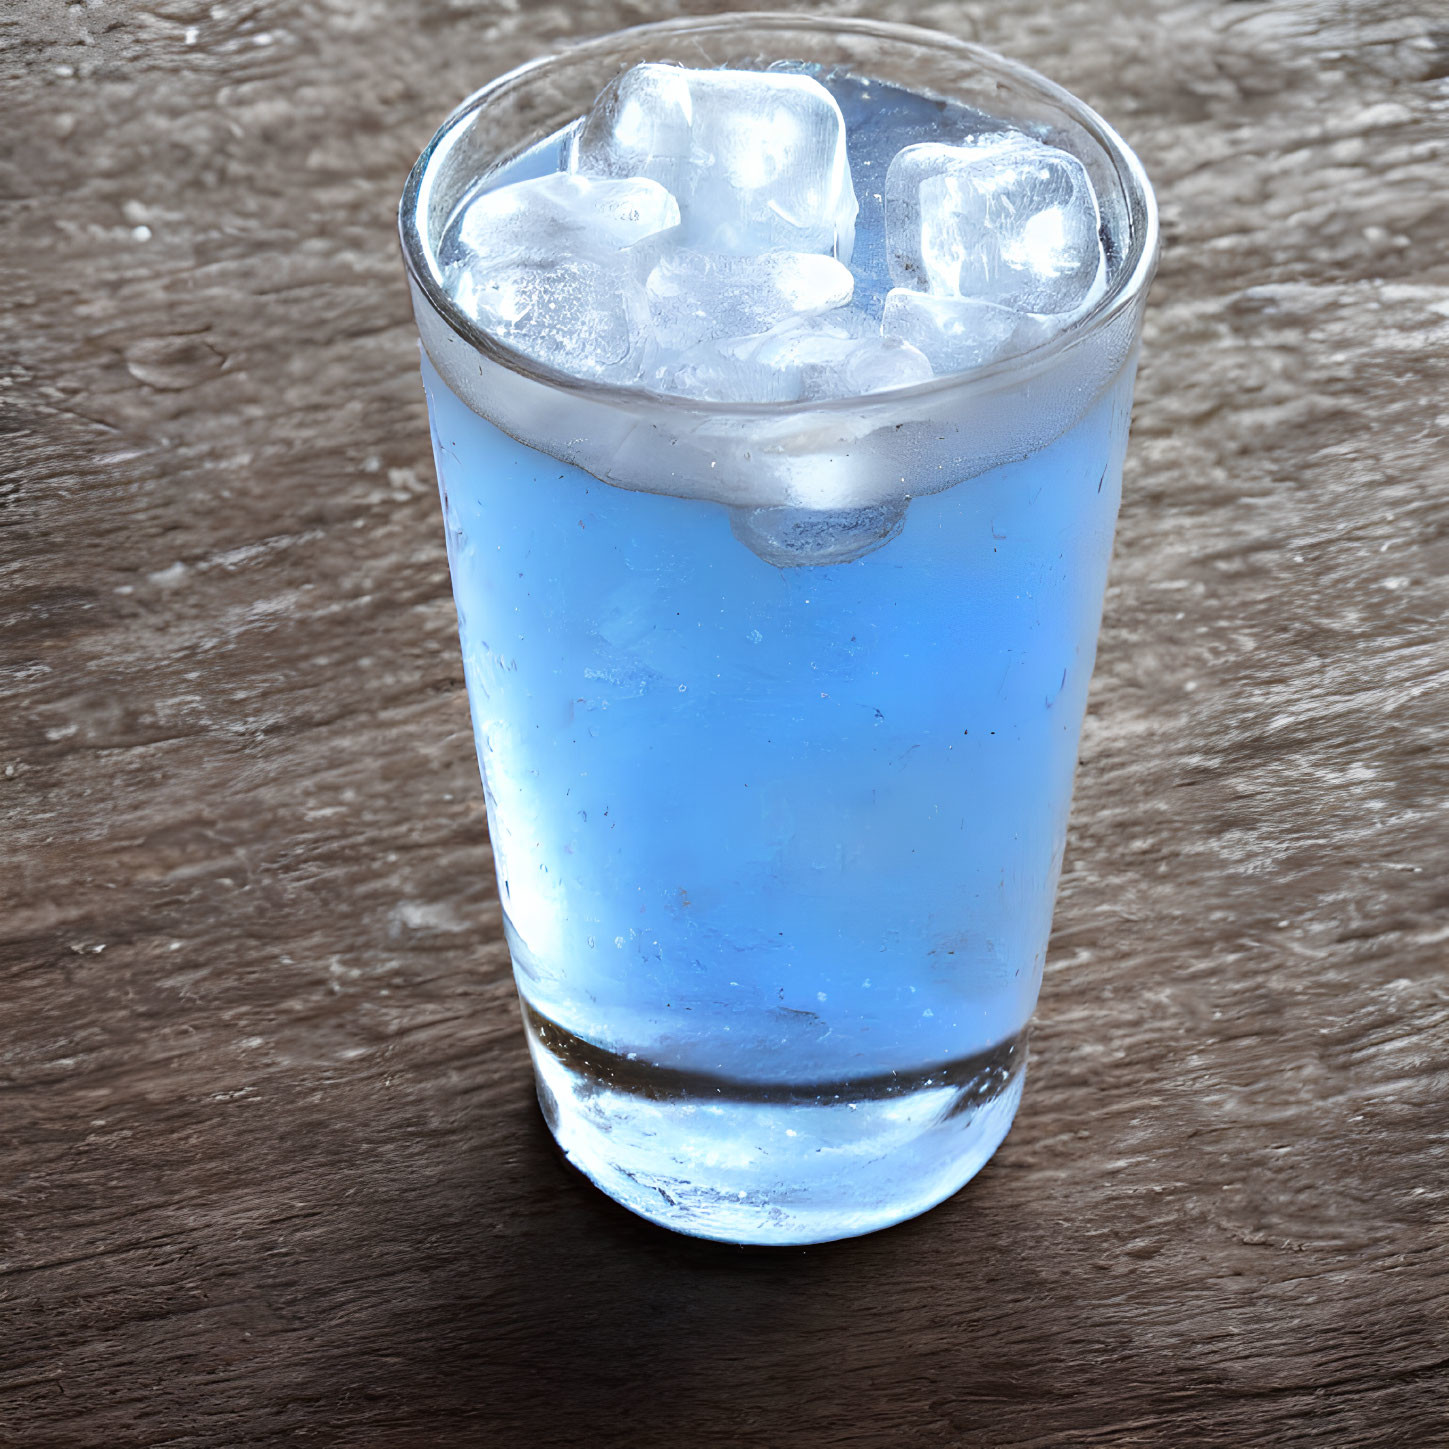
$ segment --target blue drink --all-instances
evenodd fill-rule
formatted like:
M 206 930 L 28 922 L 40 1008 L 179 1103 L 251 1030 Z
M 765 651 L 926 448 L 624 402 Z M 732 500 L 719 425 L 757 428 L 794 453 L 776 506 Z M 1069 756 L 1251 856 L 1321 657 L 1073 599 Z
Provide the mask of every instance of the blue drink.
M 835 510 L 757 509 L 692 491 L 671 472 L 606 480 L 507 431 L 440 343 L 423 367 L 467 681 L 505 923 L 544 1112 L 564 1151 L 604 1189 L 636 1212 L 684 1232 L 736 1241 L 798 1243 L 864 1233 L 924 1210 L 959 1188 L 989 1157 L 1009 1128 L 1023 1085 L 1026 1028 L 1040 984 L 1118 502 L 1135 364 L 1135 315 L 1107 364 L 1078 365 L 1068 426 L 1031 429 L 1022 454 L 873 501 Z M 1045 405 L 1030 382 L 997 385 L 986 411 Z M 919 415 L 899 425 L 903 450 L 925 435 Z

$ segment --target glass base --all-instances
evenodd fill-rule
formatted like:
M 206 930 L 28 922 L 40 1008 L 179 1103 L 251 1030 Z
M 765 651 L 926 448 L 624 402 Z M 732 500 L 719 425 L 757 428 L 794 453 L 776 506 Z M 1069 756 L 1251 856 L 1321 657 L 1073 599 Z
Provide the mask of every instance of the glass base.
M 639 1216 L 683 1234 L 741 1244 L 802 1245 L 862 1235 L 916 1216 L 954 1194 L 983 1167 L 1007 1133 L 1019 1104 L 1027 1064 L 1025 1033 L 988 1050 L 923 1073 L 814 1084 L 750 1083 L 627 1060 L 572 1035 L 524 1003 L 523 1014 L 544 1117 L 565 1155 L 603 1191 Z

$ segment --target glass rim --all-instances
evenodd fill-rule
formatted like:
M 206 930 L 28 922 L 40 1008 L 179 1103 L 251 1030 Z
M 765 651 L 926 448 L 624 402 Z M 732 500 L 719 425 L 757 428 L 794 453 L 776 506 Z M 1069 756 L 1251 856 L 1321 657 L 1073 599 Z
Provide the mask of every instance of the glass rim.
M 1039 373 L 1136 303 L 1151 283 L 1161 248 L 1155 191 L 1136 155 L 1102 116 L 1066 89 L 1024 65 L 987 48 L 927 27 L 849 17 L 812 16 L 780 11 L 742 11 L 649 22 L 578 41 L 524 63 L 487 82 L 455 107 L 435 132 L 409 172 L 398 208 L 399 235 L 407 272 L 436 315 L 469 346 L 493 362 L 536 383 L 607 405 L 688 411 L 717 417 L 826 416 L 881 403 L 922 399 L 963 389 L 983 391 Z M 631 384 L 604 382 L 572 376 L 526 355 L 485 330 L 459 309 L 434 273 L 419 217 L 433 162 L 468 117 L 513 94 L 556 64 L 576 60 L 590 49 L 632 38 L 753 29 L 844 33 L 942 49 L 1012 80 L 1054 102 L 1100 146 L 1115 169 L 1129 204 L 1140 201 L 1144 220 L 1140 236 L 1133 235 L 1123 270 L 1093 307 L 1041 344 L 983 365 L 876 392 L 789 402 L 699 400 Z

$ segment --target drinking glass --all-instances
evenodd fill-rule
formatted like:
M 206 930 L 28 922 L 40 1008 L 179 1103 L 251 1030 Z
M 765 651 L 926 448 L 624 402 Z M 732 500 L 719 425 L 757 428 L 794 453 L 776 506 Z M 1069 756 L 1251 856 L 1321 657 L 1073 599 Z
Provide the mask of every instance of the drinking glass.
M 968 1182 L 1005 1137 L 1022 1094 L 1028 1024 L 1040 986 L 1118 504 L 1143 306 L 1158 250 L 1154 199 L 1138 160 L 1083 103 L 1023 67 L 942 34 L 861 20 L 741 14 L 644 26 L 580 45 L 492 81 L 451 115 L 415 164 L 399 220 L 417 324 L 466 677 L 504 920 L 543 1114 L 569 1159 L 635 1213 L 685 1233 L 737 1242 L 796 1244 L 863 1234 L 929 1209 Z M 751 69 L 792 61 L 870 101 L 874 85 L 975 107 L 1077 155 L 1098 190 L 1108 282 L 1102 299 L 1050 341 L 995 364 L 868 397 L 773 404 L 710 403 L 571 378 L 508 347 L 455 307 L 444 284 L 446 236 L 459 208 L 482 188 L 558 169 L 568 128 L 615 75 L 643 60 Z M 880 198 L 862 187 L 862 222 Z

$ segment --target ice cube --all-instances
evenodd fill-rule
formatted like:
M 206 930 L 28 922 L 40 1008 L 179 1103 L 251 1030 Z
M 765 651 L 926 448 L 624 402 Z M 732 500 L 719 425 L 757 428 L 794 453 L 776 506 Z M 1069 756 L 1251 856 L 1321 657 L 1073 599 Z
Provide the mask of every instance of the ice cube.
M 817 324 L 784 324 L 763 337 L 753 356 L 756 364 L 789 380 L 790 400 L 854 397 L 929 380 L 933 374 L 931 363 L 915 346 L 897 337 L 858 334 L 849 326 L 833 325 L 828 317 Z
M 902 339 L 923 354 L 936 374 L 942 375 L 982 366 L 1012 353 L 1021 352 L 1046 339 L 1051 329 L 1043 319 L 975 298 L 943 297 L 897 288 L 887 293 L 881 327 L 883 335 Z
M 715 338 L 740 337 L 761 333 L 793 315 L 825 312 L 850 302 L 854 284 L 850 270 L 832 257 L 817 254 L 775 251 L 748 257 L 680 249 L 665 252 L 647 277 L 646 291 L 659 342 L 663 347 L 681 350 Z
M 639 246 L 679 223 L 678 206 L 660 184 L 645 178 L 599 179 L 557 173 L 502 186 L 471 201 L 458 223 L 445 280 L 459 308 L 487 331 L 527 355 L 573 376 L 612 382 L 637 382 L 652 363 L 655 351 L 642 281 Z
M 583 245 L 591 250 L 622 249 L 678 224 L 680 211 L 673 197 L 656 182 L 643 177 L 602 179 L 556 173 L 496 188 L 477 197 L 466 207 L 457 229 L 458 252 L 476 266 L 545 253 L 563 256 Z
M 679 353 L 668 354 L 657 364 L 651 383 L 660 392 L 703 401 L 772 403 L 790 401 L 794 391 L 794 380 L 782 373 L 760 366 L 755 359 L 758 337 L 748 336 L 712 339 L 702 342 Z
M 1078 158 L 1018 132 L 990 133 L 967 145 L 919 144 L 904 149 L 889 165 L 886 190 L 887 240 L 892 277 L 899 285 L 947 296 L 971 297 L 1025 312 L 1060 315 L 1079 309 L 1093 289 L 1102 262 L 1099 213 L 1090 179 Z
M 569 170 L 583 175 L 622 178 L 643 176 L 658 182 L 677 198 L 687 237 L 698 248 L 749 254 L 773 249 L 830 253 L 848 262 L 857 208 L 847 163 L 845 126 L 838 104 L 818 81 L 801 74 L 731 70 L 697 70 L 648 62 L 628 70 L 607 88 L 573 137 Z
M 654 383 L 662 391 L 706 400 L 750 403 L 791 402 L 858 396 L 929 380 L 932 367 L 918 349 L 898 338 L 882 338 L 873 324 L 848 312 L 839 323 L 832 314 L 814 318 L 791 318 L 760 335 L 717 339 L 700 344 L 660 364 Z
M 528 253 L 480 267 L 463 260 L 452 265 L 447 280 L 456 304 L 483 329 L 524 354 L 563 373 L 579 378 L 616 383 L 637 383 L 654 361 L 655 347 L 646 298 L 633 261 L 622 251 L 557 257 Z
M 734 536 L 767 563 L 777 567 L 821 566 L 851 562 L 880 548 L 899 534 L 905 522 L 906 501 L 894 501 L 862 508 L 812 509 L 793 507 L 771 507 L 731 510 L 731 525 Z
M 849 166 L 859 208 L 850 265 L 856 277 L 855 302 L 878 315 L 891 284 L 885 244 L 885 190 L 890 161 L 905 147 L 925 141 L 961 142 L 1004 125 L 973 109 L 874 80 L 834 72 L 823 80 L 840 105 L 847 126 Z

